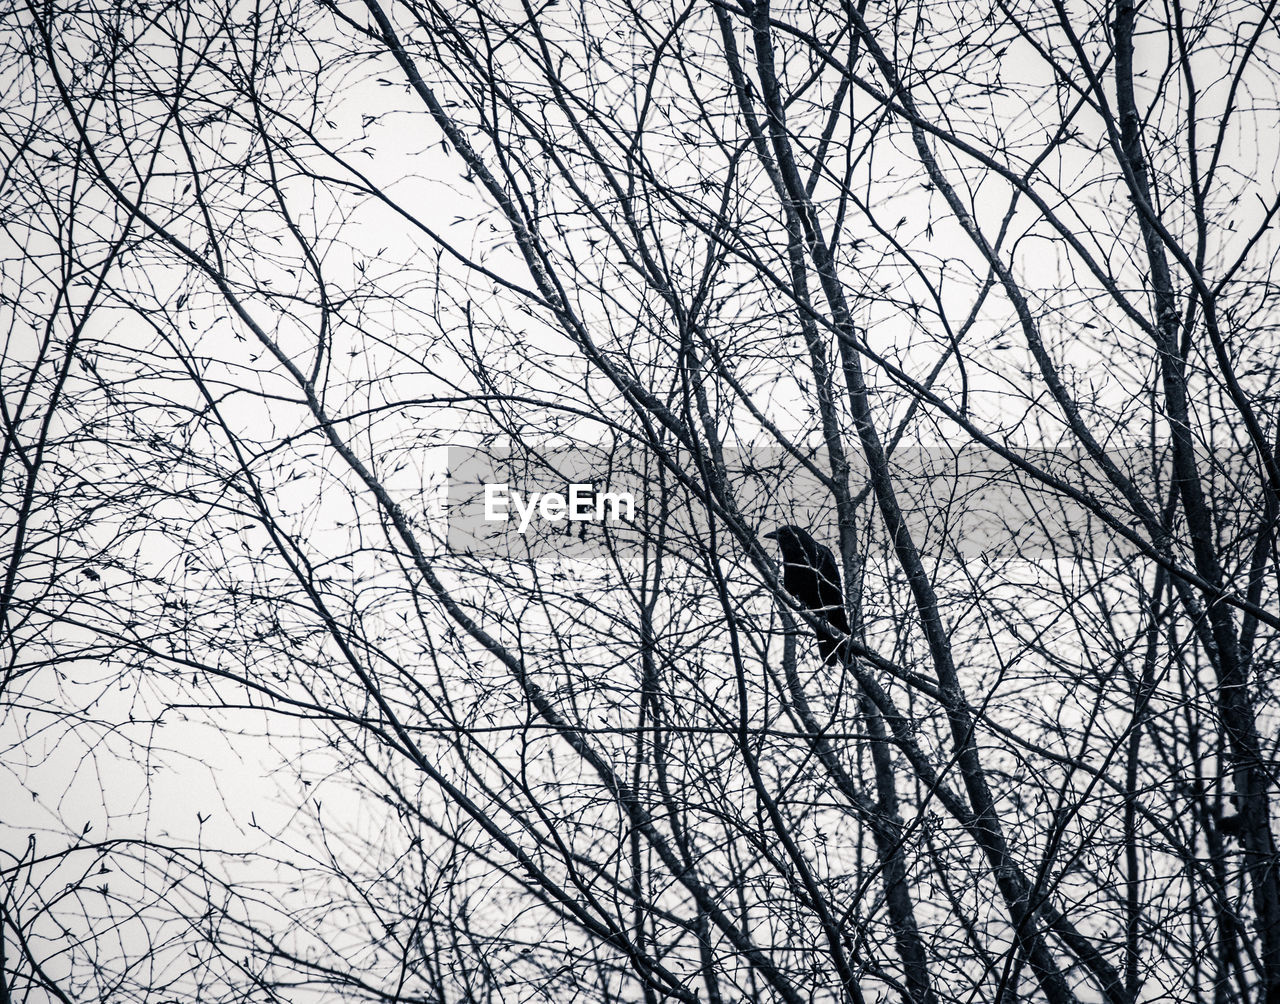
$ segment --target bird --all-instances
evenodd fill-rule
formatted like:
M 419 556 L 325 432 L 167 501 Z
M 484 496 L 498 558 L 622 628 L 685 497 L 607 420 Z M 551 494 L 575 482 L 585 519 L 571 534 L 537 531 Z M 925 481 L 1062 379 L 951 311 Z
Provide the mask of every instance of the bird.
M 824 663 L 842 662 L 844 644 L 849 632 L 839 568 L 835 556 L 829 548 L 815 540 L 807 530 L 794 525 L 785 525 L 764 535 L 765 539 L 777 540 L 781 554 L 783 567 L 782 585 L 797 602 L 835 631 L 819 630 L 817 634 L 818 647 Z

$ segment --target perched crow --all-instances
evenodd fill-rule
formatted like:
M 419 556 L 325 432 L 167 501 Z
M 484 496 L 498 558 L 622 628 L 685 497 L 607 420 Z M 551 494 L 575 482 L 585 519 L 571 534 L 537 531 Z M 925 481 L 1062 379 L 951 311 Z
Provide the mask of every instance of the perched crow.
M 849 631 L 839 569 L 834 555 L 830 549 L 814 540 L 806 530 L 794 525 L 786 525 L 764 535 L 765 539 L 775 539 L 779 544 L 783 565 L 782 585 L 800 604 L 840 633 L 818 632 L 818 646 L 824 662 L 837 662 L 842 658 L 842 639 Z

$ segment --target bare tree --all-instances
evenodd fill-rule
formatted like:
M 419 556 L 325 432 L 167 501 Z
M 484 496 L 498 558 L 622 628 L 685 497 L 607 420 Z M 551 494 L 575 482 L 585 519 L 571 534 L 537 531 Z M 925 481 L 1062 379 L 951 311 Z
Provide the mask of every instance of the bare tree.
M 1280 1002 L 1280 878 L 1277 874 L 1276 520 L 1280 502 L 1273 220 L 1279 206 L 1275 4 L 1176 6 L 844 3 L 320 3 L 18 3 L 3 10 L 3 394 L 3 787 L 2 1000 L 817 1001 Z M 476 515 L 483 482 L 547 489 L 579 479 L 638 498 L 632 519 L 492 526 Z M 769 530 L 804 526 L 837 557 L 844 617 L 789 594 Z

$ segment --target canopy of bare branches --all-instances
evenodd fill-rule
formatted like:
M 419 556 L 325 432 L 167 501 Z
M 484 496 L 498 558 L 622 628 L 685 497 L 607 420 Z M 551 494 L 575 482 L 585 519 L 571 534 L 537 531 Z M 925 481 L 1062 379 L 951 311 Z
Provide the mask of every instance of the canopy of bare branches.
M 1275 217 L 1280 207 L 1280 49 L 1275 0 L 1028 0 L 510 0 L 1 1 L 0 25 L 0 1002 L 878 1002 L 1280 1004 L 1279 701 L 1280 348 Z M 545 493 L 581 482 L 636 502 L 589 520 L 498 524 L 475 515 L 486 483 Z M 835 556 L 844 611 L 791 596 L 770 530 L 800 525 Z

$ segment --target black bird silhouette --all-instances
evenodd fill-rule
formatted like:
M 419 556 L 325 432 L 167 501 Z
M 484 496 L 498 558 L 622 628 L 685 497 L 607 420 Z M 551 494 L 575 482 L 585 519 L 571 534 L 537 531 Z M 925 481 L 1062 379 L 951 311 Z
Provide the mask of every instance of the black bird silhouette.
M 818 542 L 804 529 L 794 525 L 785 525 L 763 536 L 778 541 L 783 563 L 782 586 L 804 607 L 836 631 L 817 631 L 817 641 L 824 663 L 842 661 L 844 637 L 850 632 L 845 608 L 839 568 L 832 550 Z

